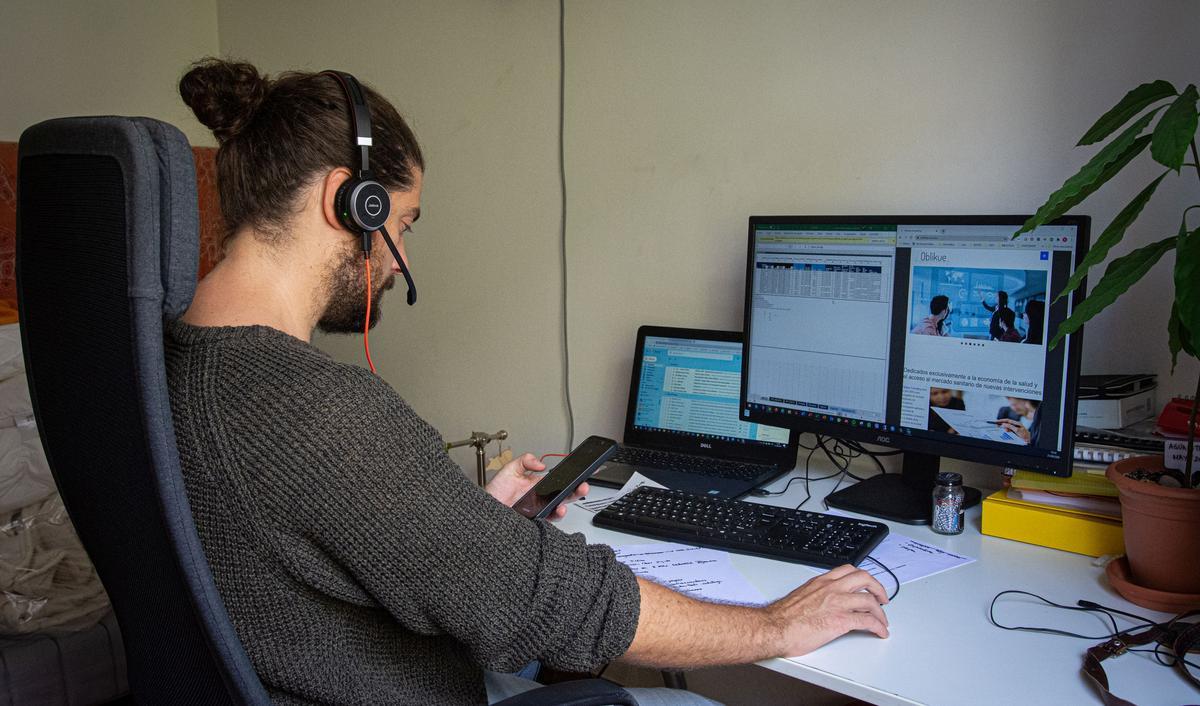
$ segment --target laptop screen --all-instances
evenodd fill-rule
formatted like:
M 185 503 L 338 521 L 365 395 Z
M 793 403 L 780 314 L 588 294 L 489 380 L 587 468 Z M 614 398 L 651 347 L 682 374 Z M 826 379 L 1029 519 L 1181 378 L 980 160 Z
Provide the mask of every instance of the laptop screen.
M 788 446 L 790 432 L 785 429 L 740 420 L 738 407 L 740 395 L 742 344 L 737 342 L 654 336 L 646 336 L 641 354 L 641 365 L 633 426 L 638 431 L 668 433 L 745 444 L 758 444 L 780 448 Z

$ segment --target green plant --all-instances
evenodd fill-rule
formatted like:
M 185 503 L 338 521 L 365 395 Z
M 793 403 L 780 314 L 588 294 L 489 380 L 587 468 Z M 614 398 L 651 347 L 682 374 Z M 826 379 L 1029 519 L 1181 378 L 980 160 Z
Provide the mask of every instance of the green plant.
M 1102 116 L 1080 140 L 1077 146 L 1094 145 L 1127 126 L 1048 199 L 1015 235 L 1030 231 L 1061 216 L 1080 204 L 1149 147 L 1152 158 L 1167 169 L 1133 198 L 1104 229 L 1056 299 L 1069 295 L 1079 287 L 1089 268 L 1103 261 L 1144 209 L 1161 182 L 1171 172 L 1182 176 L 1185 166 L 1193 169 L 1200 180 L 1200 158 L 1196 144 L 1198 91 L 1190 84 L 1180 93 L 1170 82 L 1159 80 L 1139 85 Z M 1170 250 L 1175 250 L 1174 295 L 1167 333 L 1173 371 L 1180 352 L 1200 359 L 1200 228 L 1188 229 L 1187 214 L 1200 203 L 1185 207 L 1178 232 L 1111 261 L 1097 284 L 1059 328 L 1050 343 L 1051 348 L 1111 304 L 1141 278 Z M 1180 480 L 1188 488 L 1196 487 L 1191 460 L 1195 440 L 1196 408 L 1200 403 L 1200 378 L 1190 420 L 1186 468 Z M 1157 123 L 1147 135 L 1147 129 L 1160 113 Z M 1193 161 L 1185 162 L 1189 150 Z

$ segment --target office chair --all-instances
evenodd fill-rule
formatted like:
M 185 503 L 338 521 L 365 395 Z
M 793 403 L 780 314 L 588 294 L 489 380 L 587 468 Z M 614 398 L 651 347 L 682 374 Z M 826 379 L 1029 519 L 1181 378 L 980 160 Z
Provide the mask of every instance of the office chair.
M 125 642 L 132 702 L 152 704 L 267 704 L 271 701 L 242 647 L 215 586 L 190 513 L 173 431 L 163 353 L 163 321 L 183 314 L 191 301 L 196 283 L 199 251 L 197 200 L 192 154 L 184 135 L 171 125 L 146 118 L 96 117 L 52 119 L 25 130 L 19 144 L 16 275 L 24 356 L 35 415 L 49 464 L 75 528 L 109 594 Z M 626 691 L 601 679 L 556 684 L 505 700 L 504 706 L 637 704 Z

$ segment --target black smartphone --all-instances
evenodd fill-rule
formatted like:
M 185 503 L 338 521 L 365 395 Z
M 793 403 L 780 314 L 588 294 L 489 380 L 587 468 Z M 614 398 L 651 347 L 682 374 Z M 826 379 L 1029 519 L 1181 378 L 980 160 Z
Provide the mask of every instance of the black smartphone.
M 520 499 L 512 507 L 519 513 L 534 520 L 548 517 L 561 502 L 568 498 L 580 484 L 587 480 L 601 465 L 618 450 L 618 442 L 599 436 L 589 436 Z

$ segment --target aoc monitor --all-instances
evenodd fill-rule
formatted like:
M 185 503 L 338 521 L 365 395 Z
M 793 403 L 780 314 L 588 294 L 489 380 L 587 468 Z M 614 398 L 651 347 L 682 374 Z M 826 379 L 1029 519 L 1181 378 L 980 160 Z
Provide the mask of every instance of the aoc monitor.
M 928 521 L 932 485 L 942 456 L 1065 476 L 1070 474 L 1081 336 L 1077 331 L 1051 349 L 1048 344 L 1083 294 L 1082 285 L 1072 296 L 1057 298 L 1086 250 L 1090 218 L 1072 215 L 1014 238 L 1027 216 L 752 216 L 749 221 L 740 417 L 749 421 L 903 449 L 903 473 L 876 476 L 829 496 L 831 506 L 916 525 Z M 968 505 L 978 502 L 979 492 L 968 488 Z

